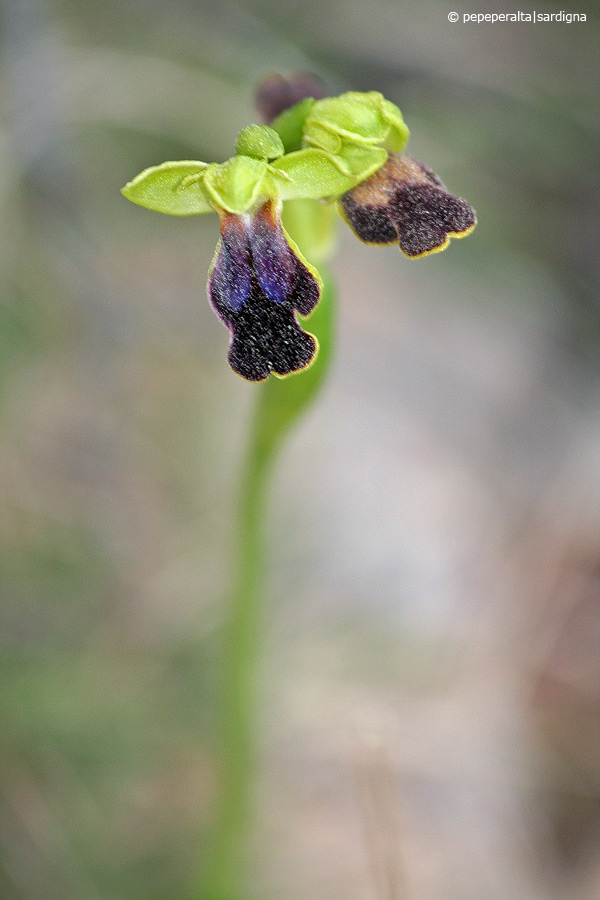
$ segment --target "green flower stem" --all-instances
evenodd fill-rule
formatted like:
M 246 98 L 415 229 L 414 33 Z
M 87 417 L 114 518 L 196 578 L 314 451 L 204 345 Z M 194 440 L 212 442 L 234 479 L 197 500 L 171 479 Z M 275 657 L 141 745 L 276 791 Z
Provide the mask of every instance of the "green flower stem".
M 251 810 L 251 794 L 254 775 L 254 745 L 257 665 L 260 657 L 265 575 L 265 553 L 264 534 L 265 508 L 274 449 L 264 446 L 255 428 L 249 447 L 241 487 L 237 541 L 237 570 L 225 624 L 222 699 L 222 730 L 220 802 L 203 880 L 203 888 L 197 900 L 234 900 L 243 896 L 246 849 L 246 838 Z
M 284 438 L 313 400 L 322 384 L 329 364 L 332 344 L 334 295 L 331 280 L 319 262 L 319 269 L 323 279 L 323 295 L 316 309 L 306 321 L 306 328 L 319 339 L 320 351 L 315 363 L 306 371 L 283 380 L 272 378 L 260 386 L 251 429 L 241 486 L 236 539 L 236 569 L 224 634 L 223 696 L 220 799 L 197 900 L 242 900 L 246 897 L 247 847 L 252 815 L 252 798 L 255 770 L 255 744 L 259 666 L 261 654 L 266 580 L 265 518 L 271 475 Z M 296 234 L 290 221 L 288 227 L 303 250 L 301 233 Z

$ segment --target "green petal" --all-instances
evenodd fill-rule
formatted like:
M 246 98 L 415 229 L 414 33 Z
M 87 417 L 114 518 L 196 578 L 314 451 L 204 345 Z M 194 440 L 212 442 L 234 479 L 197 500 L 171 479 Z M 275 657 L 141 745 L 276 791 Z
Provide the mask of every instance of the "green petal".
M 382 145 L 389 141 L 393 150 L 400 144 L 404 145 L 408 139 L 408 130 L 404 124 L 400 110 L 378 92 L 361 93 L 357 92 L 349 92 L 336 97 L 317 101 L 312 108 L 306 120 L 304 128 L 305 142 L 321 146 L 323 129 L 337 134 L 346 141 L 367 145 Z
M 399 108 L 380 93 L 375 91 L 367 93 L 349 92 L 336 97 L 317 100 L 307 98 L 284 112 L 271 123 L 282 139 L 286 152 L 297 150 L 305 143 L 333 152 L 338 152 L 340 139 L 368 145 L 382 145 L 392 152 L 400 152 L 405 146 L 409 137 L 409 132 Z
M 259 159 L 274 159 L 283 155 L 285 151 L 281 138 L 276 131 L 268 126 L 255 124 L 245 127 L 239 134 L 236 143 L 236 154 L 248 156 Z
M 316 147 L 330 153 L 338 153 L 342 146 L 342 137 L 339 131 L 333 126 L 326 122 L 313 120 L 305 127 L 305 144 Z
M 390 126 L 390 130 L 384 144 L 387 150 L 391 152 L 401 152 L 407 144 L 410 134 L 409 130 L 403 119 L 400 109 L 390 101 L 382 97 L 381 100 L 381 111 L 384 118 Z
M 344 145 L 342 150 L 337 158 L 351 174 L 354 180 L 354 185 L 357 185 L 373 174 L 385 164 L 388 158 L 388 151 L 382 147 L 364 146 L 348 143 Z
M 302 199 L 319 199 L 344 193 L 358 183 L 351 170 L 345 165 L 343 160 L 316 148 L 307 148 L 288 154 L 271 165 L 271 171 L 275 178 L 279 172 L 288 177 L 279 179 L 279 195 L 283 200 Z
M 267 169 L 267 162 L 246 156 L 236 156 L 219 165 L 212 165 L 204 177 L 204 184 L 206 189 L 216 206 L 234 214 L 242 214 L 250 208 L 266 190 L 267 195 L 271 195 L 271 187 L 265 180 Z
M 134 203 L 155 211 L 173 215 L 189 215 L 213 212 L 214 207 L 203 183 L 203 177 L 208 167 L 206 163 L 195 161 L 171 161 L 144 170 L 122 189 L 123 195 Z

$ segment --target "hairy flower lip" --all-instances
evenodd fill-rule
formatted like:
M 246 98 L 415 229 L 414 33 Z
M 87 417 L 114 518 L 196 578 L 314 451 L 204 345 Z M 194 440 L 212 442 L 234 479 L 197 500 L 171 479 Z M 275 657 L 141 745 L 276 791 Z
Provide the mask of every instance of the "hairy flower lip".
M 208 295 L 216 314 L 232 333 L 227 359 L 235 372 L 250 381 L 264 381 L 271 373 L 282 378 L 306 368 L 315 360 L 318 348 L 317 338 L 300 328 L 295 314 L 308 316 L 319 301 L 321 286 L 317 273 L 302 258 L 283 230 L 280 219 L 280 205 L 268 199 L 251 214 L 237 215 L 220 210 L 221 236 L 209 274 Z
M 462 238 L 471 233 L 477 224 L 476 213 L 466 201 L 451 194 L 436 174 L 418 161 L 407 155 L 390 154 L 386 163 L 374 174 L 340 198 L 342 215 L 359 238 L 368 244 L 379 245 L 397 242 L 406 257 L 416 259 L 443 251 L 449 244 L 451 238 Z

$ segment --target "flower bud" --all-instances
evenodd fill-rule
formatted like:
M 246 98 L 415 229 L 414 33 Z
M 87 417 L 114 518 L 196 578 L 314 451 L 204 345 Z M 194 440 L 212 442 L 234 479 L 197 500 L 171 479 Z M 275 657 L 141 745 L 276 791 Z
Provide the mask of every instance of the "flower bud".
M 309 73 L 299 72 L 287 78 L 277 73 L 273 73 L 265 77 L 258 86 L 255 100 L 256 106 L 265 123 L 269 125 L 283 112 L 306 98 L 320 99 L 326 96 L 326 90 L 321 80 L 315 75 Z

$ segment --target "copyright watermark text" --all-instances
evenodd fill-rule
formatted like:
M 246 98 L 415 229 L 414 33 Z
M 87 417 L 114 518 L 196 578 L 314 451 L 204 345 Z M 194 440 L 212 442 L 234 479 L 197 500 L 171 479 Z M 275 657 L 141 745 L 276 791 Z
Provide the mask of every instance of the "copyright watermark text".
M 569 24 L 577 22 L 586 22 L 586 13 L 572 13 L 562 10 L 556 13 L 539 12 L 535 11 L 529 12 L 520 11 L 509 13 L 464 13 L 452 12 L 448 13 L 448 19 L 452 24 L 460 21 L 464 24 L 471 23 L 479 24 L 484 23 L 513 22 L 528 22 L 532 23 L 553 22 Z

